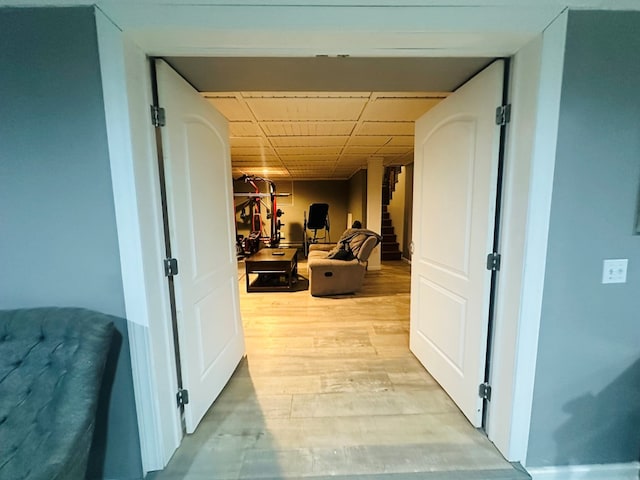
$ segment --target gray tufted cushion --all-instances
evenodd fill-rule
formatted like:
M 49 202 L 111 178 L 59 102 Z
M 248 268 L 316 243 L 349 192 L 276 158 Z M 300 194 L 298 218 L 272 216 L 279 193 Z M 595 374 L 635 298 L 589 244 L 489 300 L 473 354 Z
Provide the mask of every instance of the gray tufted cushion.
M 95 420 L 95 412 L 104 365 L 113 333 L 113 324 L 109 316 L 84 309 L 68 308 L 38 308 L 0 311 L 0 479 L 23 480 L 45 480 L 84 479 Z

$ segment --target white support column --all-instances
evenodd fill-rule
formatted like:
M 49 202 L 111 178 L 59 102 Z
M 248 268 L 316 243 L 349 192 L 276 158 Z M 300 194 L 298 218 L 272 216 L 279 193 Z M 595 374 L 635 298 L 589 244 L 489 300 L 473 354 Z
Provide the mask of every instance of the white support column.
M 382 205 L 382 185 L 384 172 L 383 161 L 383 157 L 372 157 L 368 159 L 367 170 L 367 201 L 366 226 L 365 227 L 381 235 Z M 373 251 L 369 257 L 368 270 L 381 270 L 381 247 L 379 244 Z

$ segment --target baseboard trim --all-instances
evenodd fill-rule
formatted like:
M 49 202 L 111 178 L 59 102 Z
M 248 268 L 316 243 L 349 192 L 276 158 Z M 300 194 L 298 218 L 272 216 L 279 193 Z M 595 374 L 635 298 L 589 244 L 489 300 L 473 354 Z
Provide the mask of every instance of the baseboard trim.
M 640 477 L 640 462 L 630 462 L 632 463 L 616 464 L 580 465 L 532 468 L 527 468 L 527 471 L 531 476 L 533 480 L 638 480 Z

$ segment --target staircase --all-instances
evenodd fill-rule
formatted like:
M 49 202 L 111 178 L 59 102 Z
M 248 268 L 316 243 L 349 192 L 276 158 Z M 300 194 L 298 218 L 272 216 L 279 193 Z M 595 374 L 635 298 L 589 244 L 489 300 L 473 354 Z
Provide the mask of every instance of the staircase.
M 382 237 L 383 237 L 381 245 L 381 260 L 401 260 L 401 254 L 392 223 L 391 219 L 387 210 L 387 205 L 382 205 Z
M 383 181 L 382 206 L 382 229 L 381 260 L 401 260 L 401 253 L 392 222 L 387 207 L 392 197 L 400 167 L 386 167 Z

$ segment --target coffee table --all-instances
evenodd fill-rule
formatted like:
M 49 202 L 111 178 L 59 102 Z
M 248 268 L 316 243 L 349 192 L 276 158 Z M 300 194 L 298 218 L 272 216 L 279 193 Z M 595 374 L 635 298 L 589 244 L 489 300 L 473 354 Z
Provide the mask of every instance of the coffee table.
M 297 279 L 297 249 L 293 248 L 264 248 L 245 259 L 246 283 L 247 292 L 268 291 L 291 291 Z M 258 276 L 251 282 L 250 275 L 256 275 Z

